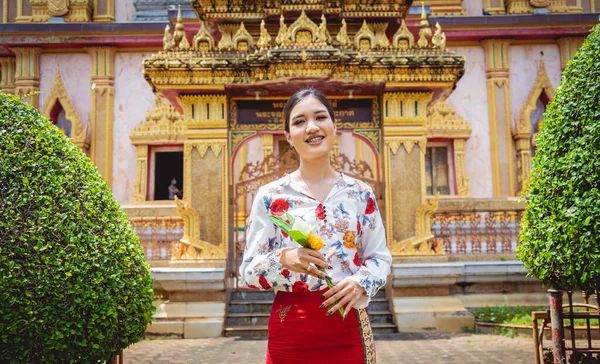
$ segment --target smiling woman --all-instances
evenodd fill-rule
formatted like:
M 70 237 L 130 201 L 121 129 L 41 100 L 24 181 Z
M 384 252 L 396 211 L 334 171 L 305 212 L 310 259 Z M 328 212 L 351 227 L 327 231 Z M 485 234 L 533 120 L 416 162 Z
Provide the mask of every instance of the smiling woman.
M 385 283 L 390 270 L 391 255 L 386 245 L 384 228 L 372 189 L 364 183 L 333 170 L 329 156 L 334 144 L 337 130 L 332 105 L 321 92 L 313 89 L 305 89 L 294 94 L 284 107 L 285 137 L 301 158 L 298 170 L 260 188 L 255 198 L 248 224 L 243 262 L 240 268 L 241 282 L 251 288 L 276 290 L 276 295 L 268 325 L 267 363 L 341 362 L 350 364 L 375 362 L 374 344 L 368 315 L 365 309 L 373 296 Z M 303 247 L 293 240 L 293 231 L 284 231 L 269 219 L 269 215 L 302 223 L 307 229 L 303 235 L 313 237 L 321 243 L 311 249 Z M 327 288 L 327 280 L 334 286 Z

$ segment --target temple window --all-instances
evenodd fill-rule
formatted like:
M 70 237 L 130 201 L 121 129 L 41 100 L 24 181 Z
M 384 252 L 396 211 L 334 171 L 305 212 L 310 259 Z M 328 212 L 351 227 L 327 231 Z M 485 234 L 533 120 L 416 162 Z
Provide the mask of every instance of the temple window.
M 161 146 L 159 147 L 151 147 L 150 154 L 150 168 L 149 189 L 148 194 L 151 200 L 173 200 L 175 196 L 182 199 L 183 181 L 183 148 L 178 146 Z
M 426 191 L 427 195 L 451 195 L 456 194 L 454 186 L 454 175 L 449 172 L 454 170 L 452 163 L 452 149 L 449 142 L 428 142 L 428 146 L 426 150 L 425 160 L 426 178 Z

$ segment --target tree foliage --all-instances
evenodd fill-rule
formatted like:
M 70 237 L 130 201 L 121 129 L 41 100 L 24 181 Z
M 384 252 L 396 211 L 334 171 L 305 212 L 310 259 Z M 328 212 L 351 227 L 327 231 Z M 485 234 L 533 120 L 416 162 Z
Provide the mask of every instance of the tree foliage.
M 525 192 L 526 212 L 522 221 L 518 256 L 532 275 L 557 289 L 580 289 L 589 290 L 600 289 L 600 24 L 592 31 L 574 58 L 567 65 L 554 100 L 548 106 L 537 139 L 537 150 L 534 158 L 529 189 Z
M 108 186 L 95 167 L 79 148 L 35 109 L 21 101 L 19 97 L 0 93 L 0 362 L 93 362 L 109 359 L 142 336 L 153 315 L 153 290 L 148 266 L 136 235 Z

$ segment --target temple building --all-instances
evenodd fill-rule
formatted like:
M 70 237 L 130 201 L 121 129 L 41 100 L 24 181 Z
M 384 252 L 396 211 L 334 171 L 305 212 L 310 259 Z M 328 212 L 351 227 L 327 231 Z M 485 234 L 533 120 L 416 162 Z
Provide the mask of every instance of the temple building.
M 20 94 L 65 133 L 91 158 L 130 218 L 151 267 L 157 295 L 162 301 L 148 334 L 191 338 L 227 335 L 264 336 L 271 292 L 251 292 L 239 287 L 237 275 L 244 244 L 245 225 L 257 188 L 296 169 L 300 160 L 283 136 L 282 109 L 288 97 L 300 88 L 313 87 L 325 92 L 335 106 L 338 136 L 330 158 L 336 169 L 369 184 L 375 190 L 394 262 L 386 289 L 372 301 L 371 317 L 375 331 L 460 331 L 473 326 L 473 317 L 465 308 L 499 304 L 514 305 L 545 304 L 547 299 L 541 284 L 529 276 L 516 257 L 519 226 L 524 207 L 519 198 L 527 183 L 538 130 L 547 104 L 552 101 L 565 67 L 599 19 L 600 0 L 428 0 L 418 4 L 407 0 L 268 0 L 2 0 L 0 10 L 0 86 L 3 92 Z

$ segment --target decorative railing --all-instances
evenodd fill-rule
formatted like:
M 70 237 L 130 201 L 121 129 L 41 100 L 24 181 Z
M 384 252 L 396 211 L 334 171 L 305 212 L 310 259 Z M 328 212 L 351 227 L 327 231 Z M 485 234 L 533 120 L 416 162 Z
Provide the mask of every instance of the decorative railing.
M 435 236 L 435 242 L 443 242 L 444 254 L 448 255 L 461 254 L 480 254 L 515 253 L 518 242 L 520 223 L 523 213 L 523 208 L 515 201 L 497 200 L 493 199 L 479 200 L 456 199 L 451 201 L 444 201 L 440 199 L 439 206 L 436 212 L 432 213 L 430 220 L 431 233 Z
M 140 242 L 144 250 L 144 255 L 148 261 L 152 261 L 171 260 L 174 248 L 176 249 L 183 234 L 183 220 L 178 217 L 145 217 L 143 218 L 131 218 L 130 222 L 134 228 L 136 235 L 138 235 Z

